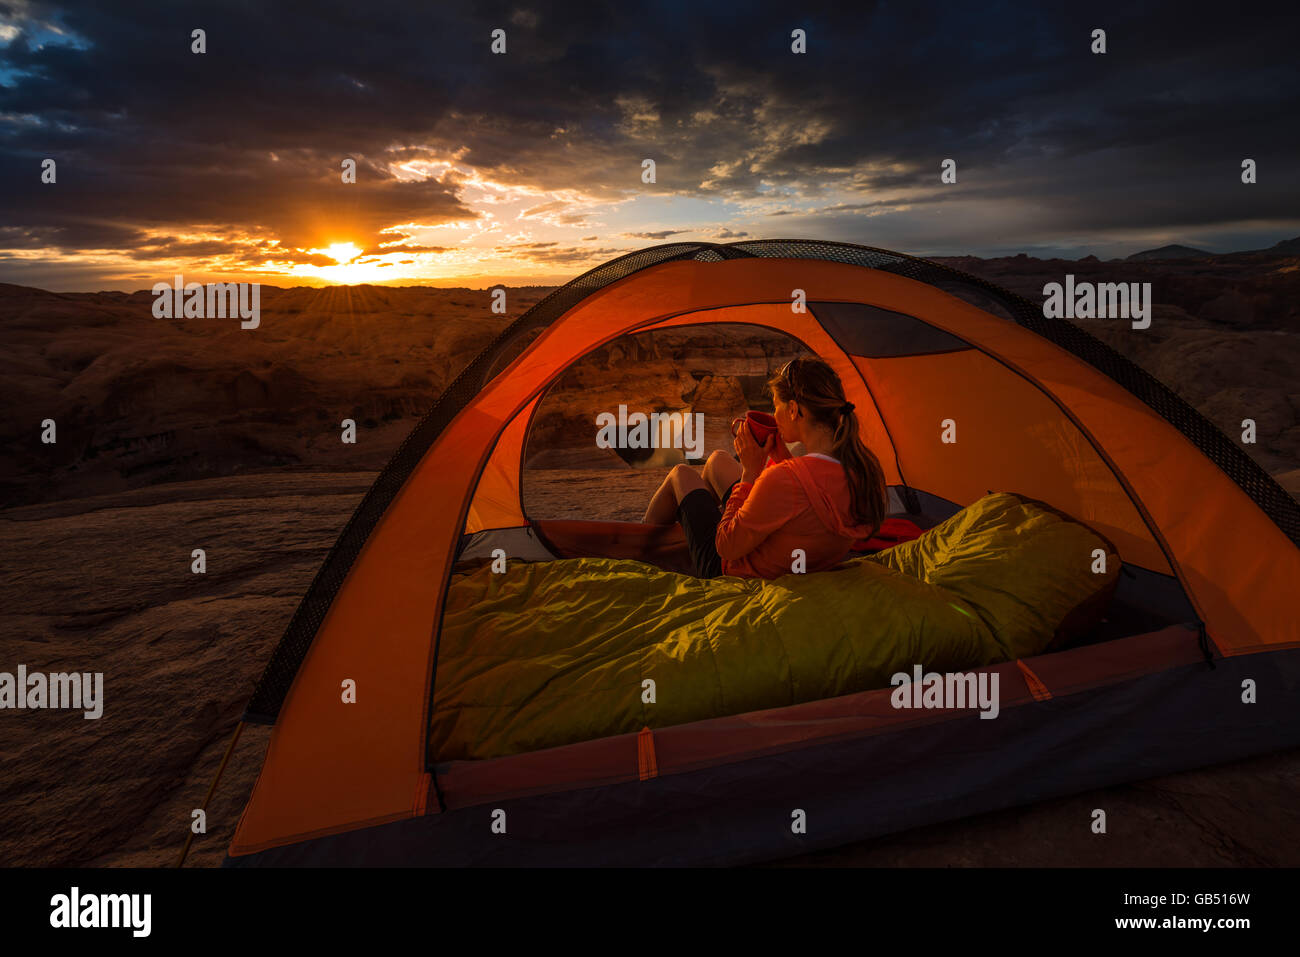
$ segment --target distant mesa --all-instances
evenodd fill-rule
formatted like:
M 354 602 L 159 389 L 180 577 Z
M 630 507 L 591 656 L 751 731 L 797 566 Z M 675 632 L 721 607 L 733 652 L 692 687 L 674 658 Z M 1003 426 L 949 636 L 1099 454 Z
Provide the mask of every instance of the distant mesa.
M 1176 259 L 1207 258 L 1217 254 L 1187 246 L 1174 244 L 1136 253 L 1127 257 L 1124 261 L 1132 262 L 1137 261 L 1168 260 Z
M 1300 255 L 1300 236 L 1292 239 L 1280 241 L 1273 246 L 1263 250 L 1256 250 L 1255 252 L 1265 253 L 1277 255 Z
M 1175 244 L 1140 252 L 1129 256 L 1123 261 L 1132 262 L 1205 258 L 1218 258 L 1228 256 L 1293 256 L 1300 255 L 1300 236 L 1292 239 L 1284 240 L 1264 249 L 1243 250 L 1231 253 L 1214 253 L 1192 247 Z

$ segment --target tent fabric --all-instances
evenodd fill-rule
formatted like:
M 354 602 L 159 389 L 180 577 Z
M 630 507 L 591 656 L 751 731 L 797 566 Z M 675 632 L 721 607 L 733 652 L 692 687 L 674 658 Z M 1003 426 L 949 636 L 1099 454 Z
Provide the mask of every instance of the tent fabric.
M 1125 559 L 1159 572 L 1170 572 L 1170 565 L 1136 504 L 1083 431 L 1032 383 L 1008 374 L 1004 367 L 983 353 L 973 350 L 926 356 L 855 361 L 863 377 L 872 384 L 872 394 L 908 470 L 927 476 L 926 490 L 958 503 L 970 501 L 991 489 L 1009 488 L 1051 503 L 1093 527 L 1116 543 Z M 953 422 L 952 442 L 944 441 L 944 422 Z
M 1175 584 L 1203 630 L 1202 653 L 1229 658 L 1300 648 L 1300 625 L 1290 595 L 1300 571 L 1300 507 L 1235 444 L 1164 386 L 1082 330 L 987 282 L 909 256 L 845 244 L 779 239 L 722 245 L 679 243 L 638 251 L 583 275 L 530 309 L 460 374 L 397 452 L 351 518 L 276 647 L 245 714 L 275 724 L 262 770 L 231 847 L 235 855 L 441 811 L 443 780 L 426 756 L 427 718 L 437 700 L 440 621 L 450 573 L 465 533 L 529 524 L 516 492 L 530 409 L 569 366 L 600 345 L 631 332 L 708 322 L 760 324 L 793 335 L 839 370 L 889 482 L 911 499 L 968 505 L 993 487 L 1017 492 L 1065 509 L 1112 541 L 1127 565 Z M 907 317 L 970 345 L 969 349 L 906 356 L 824 328 L 815 314 L 818 303 L 860 304 Z M 945 444 L 936 415 L 955 419 L 957 442 Z M 672 757 L 660 746 L 656 782 L 671 774 Z M 790 307 L 793 290 L 803 289 L 812 308 L 800 313 Z M 356 682 L 357 704 L 341 703 L 340 682 Z
M 539 399 L 535 399 L 518 414 L 502 432 L 484 468 L 470 504 L 465 529 L 466 534 L 492 529 L 520 527 L 527 524 L 523 511 L 520 477 L 528 427 L 537 408 Z

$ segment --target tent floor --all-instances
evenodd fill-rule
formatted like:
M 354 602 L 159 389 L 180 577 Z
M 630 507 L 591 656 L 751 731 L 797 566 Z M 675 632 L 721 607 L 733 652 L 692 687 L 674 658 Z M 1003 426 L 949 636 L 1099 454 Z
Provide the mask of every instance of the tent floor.
M 830 739 L 792 750 L 645 780 L 462 804 L 453 800 L 447 810 L 226 858 L 225 866 L 736 865 L 798 855 L 934 823 L 1282 749 L 1300 744 L 1300 716 L 1292 705 L 1300 679 L 1300 648 L 1217 660 L 1214 669 L 1194 661 L 1004 710 L 998 721 L 982 721 L 973 715 L 883 734 Z M 1240 689 L 1247 677 L 1261 688 L 1259 704 L 1241 704 Z M 792 808 L 806 813 L 806 832 L 791 831 Z M 493 830 L 494 814 L 508 822 L 504 835 Z M 444 784 L 455 792 L 454 766 Z

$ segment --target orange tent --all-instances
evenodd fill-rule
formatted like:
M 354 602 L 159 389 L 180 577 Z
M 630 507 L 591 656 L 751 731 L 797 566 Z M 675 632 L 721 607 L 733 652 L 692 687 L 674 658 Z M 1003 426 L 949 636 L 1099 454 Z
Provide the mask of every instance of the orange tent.
M 1164 386 L 1097 339 L 1018 296 L 938 264 L 873 248 L 826 242 L 773 240 L 730 244 L 669 244 L 629 254 L 578 277 L 529 310 L 461 373 L 395 454 L 342 533 L 271 658 L 244 717 L 275 724 L 264 764 L 229 851 L 228 864 L 741 861 L 798 852 L 911 826 L 1300 743 L 1300 620 L 1291 601 L 1300 575 L 1300 506 L 1229 439 Z M 996 488 L 1044 501 L 1091 526 L 1115 544 L 1126 565 L 1115 600 L 1134 611 L 1135 632 L 1000 667 L 1004 717 L 994 729 L 964 713 L 900 717 L 881 690 L 696 723 L 489 760 L 442 762 L 425 747 L 436 682 L 440 614 L 454 562 L 500 544 L 513 556 L 635 555 L 652 561 L 676 547 L 660 530 L 603 523 L 529 521 L 520 496 L 522 457 L 532 413 L 558 376 L 589 352 L 627 333 L 705 323 L 746 324 L 780 330 L 830 362 L 840 374 L 895 495 L 906 510 L 949 515 Z M 769 822 L 796 780 L 805 804 L 811 780 L 825 815 L 814 839 L 799 840 Z M 507 840 L 491 833 L 487 816 L 502 807 L 518 822 Z M 339 704 L 344 679 L 359 688 L 356 705 Z M 942 442 L 943 421 L 954 420 L 961 440 Z M 1242 703 L 1244 680 L 1255 682 L 1257 704 Z

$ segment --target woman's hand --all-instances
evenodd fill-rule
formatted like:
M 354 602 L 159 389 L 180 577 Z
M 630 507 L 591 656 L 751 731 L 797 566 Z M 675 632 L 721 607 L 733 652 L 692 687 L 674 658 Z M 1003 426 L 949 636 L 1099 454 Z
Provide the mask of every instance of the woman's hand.
M 770 436 L 764 446 L 759 446 L 746 424 L 741 426 L 734 439 L 733 446 L 742 467 L 741 481 L 752 484 L 756 479 L 774 450 L 777 436 Z

